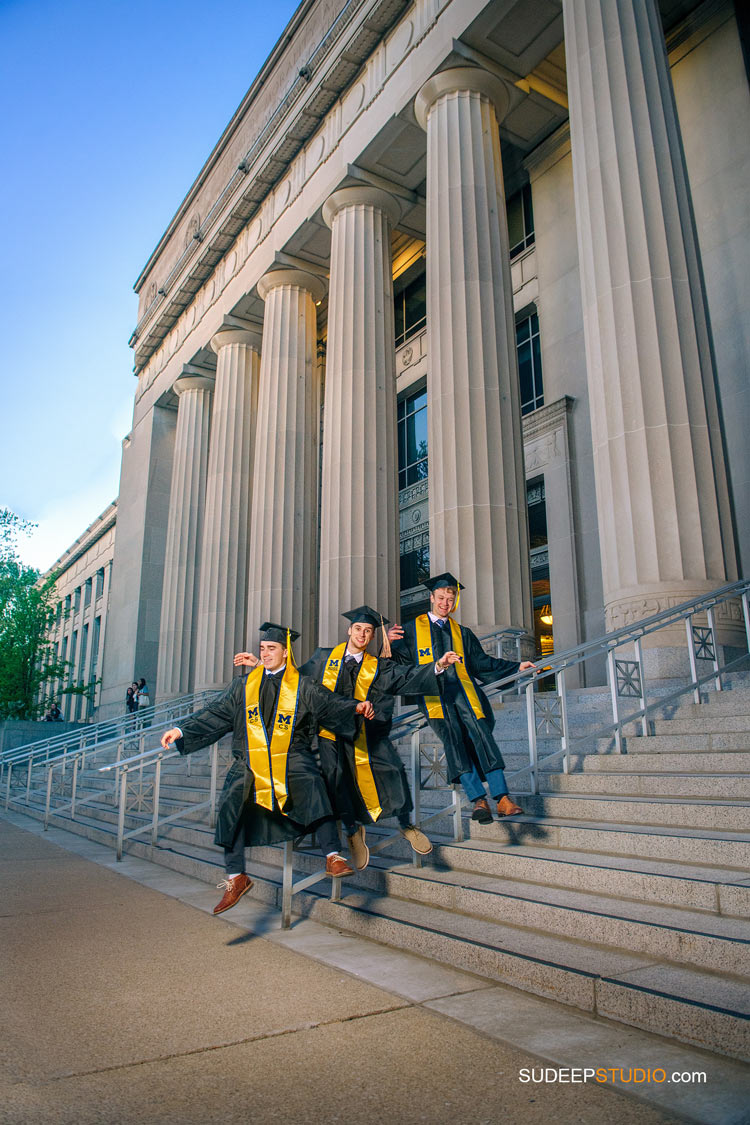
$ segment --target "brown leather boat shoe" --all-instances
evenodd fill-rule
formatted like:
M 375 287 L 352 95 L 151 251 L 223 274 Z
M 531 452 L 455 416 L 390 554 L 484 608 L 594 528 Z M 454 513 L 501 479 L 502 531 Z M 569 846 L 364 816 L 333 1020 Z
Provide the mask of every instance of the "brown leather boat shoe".
M 226 888 L 223 897 L 214 909 L 212 914 L 217 915 L 227 910 L 236 905 L 239 900 L 252 886 L 254 882 L 244 873 L 234 877 L 229 877 L 224 881 L 217 885 L 219 889 Z
M 369 849 L 366 843 L 364 826 L 359 826 L 356 832 L 352 835 L 348 837 L 348 844 L 351 857 L 357 871 L 362 871 L 368 866 L 370 855 Z
M 432 843 L 424 833 L 414 825 L 410 825 L 400 829 L 401 833 L 408 842 L 415 853 L 422 855 L 426 855 L 431 853 L 433 849 Z
M 326 875 L 337 877 L 341 877 L 354 874 L 353 870 L 343 858 L 339 854 L 327 856 L 326 863 Z
M 499 801 L 497 805 L 497 811 L 499 816 L 504 816 L 523 815 L 523 809 L 513 802 L 508 795 L 504 795 Z
M 486 798 L 481 798 L 474 802 L 474 806 L 471 819 L 482 824 L 492 823 L 493 819 L 489 804 Z

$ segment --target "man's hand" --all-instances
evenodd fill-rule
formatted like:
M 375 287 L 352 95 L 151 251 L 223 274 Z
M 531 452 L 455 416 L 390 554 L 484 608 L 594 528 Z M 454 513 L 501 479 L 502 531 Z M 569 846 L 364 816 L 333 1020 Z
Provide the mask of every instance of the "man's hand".
M 393 624 L 389 629 L 387 634 L 389 642 L 397 641 L 403 638 L 404 634 L 404 630 L 402 626 L 398 624 Z
M 241 652 L 236 654 L 235 655 L 233 661 L 234 666 L 240 666 L 255 667 L 259 664 L 259 660 L 253 653 Z
M 451 650 L 447 652 L 437 661 L 436 666 L 437 670 L 444 671 L 448 666 L 462 661 L 462 657 L 456 652 Z
M 356 713 L 363 716 L 367 720 L 371 720 L 374 716 L 375 713 L 373 704 L 369 701 L 362 701 L 357 704 L 356 709 Z
M 522 661 L 519 667 L 519 671 L 522 672 L 529 670 L 537 671 L 537 665 L 530 661 Z
M 178 728 L 171 728 L 163 734 L 161 741 L 161 745 L 164 749 L 168 749 L 176 740 L 182 737 L 182 731 Z

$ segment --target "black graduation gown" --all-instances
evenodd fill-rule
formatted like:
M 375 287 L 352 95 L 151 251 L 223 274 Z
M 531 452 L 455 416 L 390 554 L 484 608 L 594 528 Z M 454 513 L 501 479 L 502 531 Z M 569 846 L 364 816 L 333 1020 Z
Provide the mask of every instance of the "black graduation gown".
M 490 703 L 480 686 L 514 674 L 519 668 L 519 663 L 492 657 L 485 652 L 475 634 L 468 628 L 460 626 L 464 655 L 464 664 L 475 687 L 483 712 L 483 718 L 476 718 L 461 685 L 453 665 L 438 677 L 438 692 L 425 694 L 439 694 L 443 707 L 444 719 L 429 719 L 422 692 L 416 703 L 441 741 L 445 751 L 449 781 L 456 782 L 462 773 L 469 772 L 474 764 L 483 778 L 488 771 L 504 768 L 504 759 L 493 737 L 494 718 Z M 412 621 L 405 626 L 403 639 L 392 644 L 393 659 L 402 664 L 414 664 L 417 659 L 416 624 Z M 450 625 L 440 627 L 430 621 L 433 655 L 437 659 L 452 648 Z
M 225 692 L 200 711 L 179 723 L 184 736 L 174 744 L 181 754 L 189 754 L 214 743 L 226 734 L 233 733 L 232 750 L 234 760 L 226 776 L 218 808 L 215 843 L 224 847 L 231 847 L 241 826 L 244 830 L 246 846 L 273 843 L 303 835 L 334 815 L 325 784 L 310 743 L 321 725 L 353 738 L 357 732 L 355 706 L 352 702 L 339 698 L 307 677 L 300 675 L 297 713 L 288 755 L 286 783 L 289 796 L 283 814 L 276 808 L 273 813 L 254 803 L 254 776 L 249 767 L 245 710 L 246 673 L 235 678 Z M 278 695 L 279 676 L 275 686 L 273 706 Z M 261 687 L 260 703 L 263 711 L 264 691 Z
M 392 660 L 381 658 L 367 697 L 374 707 L 375 717 L 364 724 L 370 764 L 381 810 L 379 819 L 401 814 L 408 815 L 413 807 L 408 779 L 401 758 L 389 738 L 392 720 L 395 695 L 422 691 L 435 695 L 437 688 L 433 664 L 416 667 L 399 667 Z M 356 781 L 354 737 L 339 734 L 335 741 L 323 738 L 318 741 L 319 755 L 330 798 L 336 814 L 347 826 L 373 823 Z M 318 648 L 300 670 L 318 683 L 322 681 L 331 648 Z M 352 670 L 345 662 L 338 679 L 334 693 L 346 699 L 352 699 L 361 664 L 355 664 Z

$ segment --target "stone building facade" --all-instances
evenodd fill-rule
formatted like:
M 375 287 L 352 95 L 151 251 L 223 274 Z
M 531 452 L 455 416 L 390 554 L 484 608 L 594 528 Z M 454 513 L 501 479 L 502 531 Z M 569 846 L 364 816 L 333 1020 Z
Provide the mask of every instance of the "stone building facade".
M 750 562 L 749 479 L 750 263 L 750 136 L 740 124 L 750 117 L 744 14 L 722 0 L 303 0 L 138 278 L 138 320 L 132 339 L 137 380 L 132 430 L 124 446 L 100 713 L 116 709 L 136 668 L 155 684 L 160 699 L 228 681 L 232 653 L 253 638 L 265 617 L 301 630 L 300 655 L 341 635 L 340 611 L 366 601 L 396 620 L 423 608 L 423 574 L 450 568 L 462 579 L 461 620 L 483 632 L 508 625 L 523 629 L 540 651 L 557 651 L 734 579 Z
M 66 676 L 52 683 L 44 685 L 45 701 L 58 701 L 65 721 L 89 721 L 98 709 L 101 695 L 103 660 L 115 543 L 117 512 L 117 503 L 113 502 L 82 534 L 50 569 L 56 573 L 55 594 L 57 600 L 55 619 L 51 632 L 54 656 L 59 663 L 68 665 Z M 63 690 L 71 685 L 83 689 L 82 694 L 63 694 Z

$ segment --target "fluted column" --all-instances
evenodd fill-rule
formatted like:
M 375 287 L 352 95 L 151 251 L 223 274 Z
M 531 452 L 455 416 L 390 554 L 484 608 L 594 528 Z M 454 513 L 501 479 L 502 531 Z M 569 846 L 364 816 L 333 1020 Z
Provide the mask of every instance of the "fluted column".
M 337 190 L 325 203 L 323 217 L 332 230 L 321 492 L 320 605 L 319 643 L 332 644 L 341 636 L 341 611 L 367 602 L 395 619 L 398 609 L 398 565 L 396 391 L 392 282 L 391 228 L 401 213 L 396 199 L 387 193 L 373 187 L 356 187 Z
M 315 302 L 321 300 L 326 288 L 320 278 L 301 270 L 277 270 L 267 274 L 258 282 L 258 293 L 265 302 L 263 348 L 261 360 L 253 482 L 254 500 L 251 522 L 247 634 L 249 644 L 257 634 L 258 626 L 266 619 L 289 624 L 302 633 L 300 655 L 307 655 L 316 645 L 317 557 L 317 469 L 319 430 L 316 359 L 317 331 Z
M 188 693 L 191 689 L 195 647 L 195 631 L 208 459 L 211 407 L 215 379 L 199 375 L 184 374 L 175 381 L 173 389 L 179 398 L 165 558 L 156 695 L 159 700 Z
M 250 515 L 260 347 L 260 335 L 251 331 L 225 327 L 210 342 L 218 358 L 211 433 L 202 552 L 195 674 L 195 689 L 215 688 L 226 684 L 233 676 L 232 656 L 245 643 Z
M 531 629 L 531 597 L 523 451 L 507 227 L 498 124 L 507 110 L 510 98 L 503 83 L 483 70 L 461 67 L 438 73 L 421 88 L 414 107 L 418 120 L 427 133 L 427 323 L 429 347 L 428 418 L 429 489 L 431 572 L 454 571 L 467 588 L 461 597 L 462 622 L 484 630 L 509 625 Z
M 704 291 L 683 154 L 659 12 L 655 0 L 563 0 L 573 166 L 604 595 L 607 629 L 614 629 L 700 593 L 735 576 L 735 556 Z

